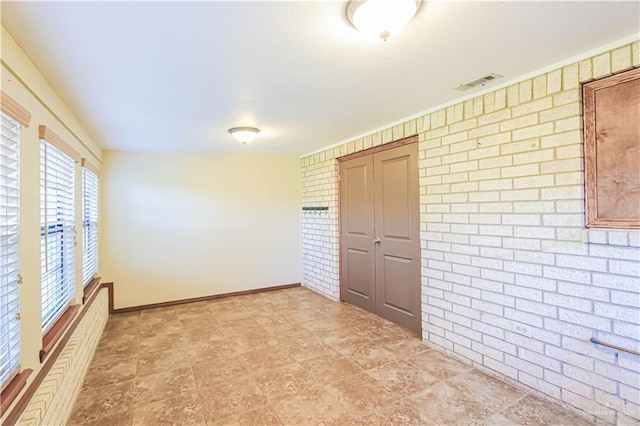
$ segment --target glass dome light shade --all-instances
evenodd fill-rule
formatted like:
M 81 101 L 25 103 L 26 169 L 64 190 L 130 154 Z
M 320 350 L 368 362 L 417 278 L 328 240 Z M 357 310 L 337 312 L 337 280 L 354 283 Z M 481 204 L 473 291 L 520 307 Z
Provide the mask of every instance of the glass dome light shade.
M 419 3 L 415 0 L 367 0 L 363 2 L 351 3 L 347 4 L 347 15 L 354 26 L 359 30 L 366 33 L 381 37 L 385 40 L 392 34 L 402 29 L 413 17 L 417 11 Z M 353 8 L 351 14 L 349 8 Z
M 237 127 L 229 129 L 229 133 L 239 142 L 244 144 L 252 142 L 260 131 L 258 128 L 250 127 Z

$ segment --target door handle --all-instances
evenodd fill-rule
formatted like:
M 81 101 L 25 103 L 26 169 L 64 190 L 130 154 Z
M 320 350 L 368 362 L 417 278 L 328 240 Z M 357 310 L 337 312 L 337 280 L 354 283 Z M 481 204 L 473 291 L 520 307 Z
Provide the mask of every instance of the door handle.
M 374 244 L 379 244 L 381 243 L 381 239 L 379 238 L 375 238 L 373 241 Z

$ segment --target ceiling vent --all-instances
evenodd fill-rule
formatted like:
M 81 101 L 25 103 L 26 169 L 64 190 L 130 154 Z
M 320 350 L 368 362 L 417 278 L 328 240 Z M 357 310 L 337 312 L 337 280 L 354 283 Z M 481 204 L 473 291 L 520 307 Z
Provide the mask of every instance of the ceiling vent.
M 483 87 L 489 82 L 503 77 L 502 75 L 491 73 L 491 74 L 467 83 L 461 85 L 455 88 L 455 90 L 465 91 L 478 86 Z

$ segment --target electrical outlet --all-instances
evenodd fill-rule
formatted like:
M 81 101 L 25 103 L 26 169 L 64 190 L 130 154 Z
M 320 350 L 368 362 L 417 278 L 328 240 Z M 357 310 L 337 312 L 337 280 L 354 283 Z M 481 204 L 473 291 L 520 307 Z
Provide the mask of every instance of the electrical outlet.
M 523 324 L 513 322 L 512 326 L 512 330 L 516 333 L 526 336 L 530 338 L 532 337 L 532 331 L 530 326 Z

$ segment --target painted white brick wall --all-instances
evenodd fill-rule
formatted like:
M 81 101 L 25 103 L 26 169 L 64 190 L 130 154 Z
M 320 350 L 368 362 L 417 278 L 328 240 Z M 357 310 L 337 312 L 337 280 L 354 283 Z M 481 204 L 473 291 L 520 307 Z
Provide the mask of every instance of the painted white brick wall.
M 584 229 L 584 202 L 580 83 L 640 65 L 640 42 L 635 42 L 412 120 L 372 135 L 302 158 L 302 206 L 329 206 L 328 215 L 303 214 L 303 284 L 333 299 L 339 298 L 339 243 L 337 157 L 418 133 L 421 216 L 423 340 L 428 344 L 506 380 L 579 411 L 589 417 L 614 424 L 636 424 L 640 422 L 640 359 L 589 343 L 591 337 L 640 351 L 640 230 Z M 515 324 L 528 328 L 528 336 L 514 332 Z
M 106 289 L 102 289 L 77 327 L 51 369 L 22 414 L 17 423 L 19 425 L 62 425 L 67 423 L 75 401 L 80 391 L 86 373 L 108 318 L 108 293 Z
M 324 212 L 310 211 L 304 213 L 302 217 L 302 251 L 303 275 L 302 279 L 305 285 L 334 300 L 338 300 L 339 292 L 338 209 L 338 200 L 337 165 L 333 158 L 329 158 L 323 153 L 315 156 L 311 159 L 303 159 L 302 164 L 303 207 L 328 207 L 328 211 Z

